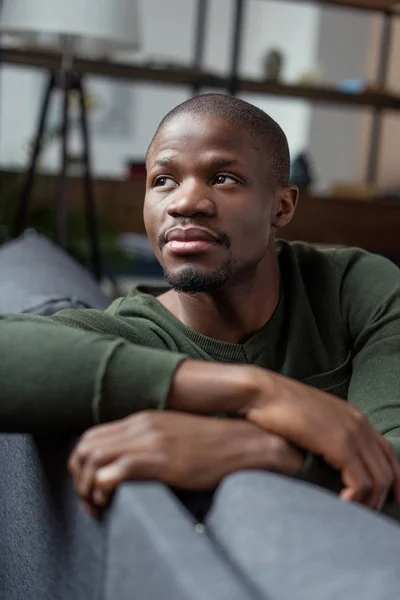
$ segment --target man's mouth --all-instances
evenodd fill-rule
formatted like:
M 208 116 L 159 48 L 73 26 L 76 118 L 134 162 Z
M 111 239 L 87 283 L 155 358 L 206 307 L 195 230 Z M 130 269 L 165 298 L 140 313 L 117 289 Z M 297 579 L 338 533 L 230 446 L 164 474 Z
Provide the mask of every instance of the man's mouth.
M 186 255 L 191 254 L 196 254 L 204 252 L 210 249 L 211 247 L 221 243 L 219 238 L 214 232 L 202 227 L 175 227 L 169 230 L 168 230 L 165 236 L 166 246 L 170 251 L 176 254 Z

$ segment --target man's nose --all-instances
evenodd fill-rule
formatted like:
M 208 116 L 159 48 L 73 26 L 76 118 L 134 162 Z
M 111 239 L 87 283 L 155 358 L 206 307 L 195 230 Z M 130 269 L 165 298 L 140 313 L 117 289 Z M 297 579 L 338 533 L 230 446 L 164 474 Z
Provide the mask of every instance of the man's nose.
M 169 203 L 167 211 L 169 215 L 174 217 L 178 216 L 189 217 L 198 214 L 209 217 L 214 216 L 215 212 L 215 205 L 210 196 L 210 190 L 206 184 L 191 183 L 191 184 L 179 186 L 175 191 Z

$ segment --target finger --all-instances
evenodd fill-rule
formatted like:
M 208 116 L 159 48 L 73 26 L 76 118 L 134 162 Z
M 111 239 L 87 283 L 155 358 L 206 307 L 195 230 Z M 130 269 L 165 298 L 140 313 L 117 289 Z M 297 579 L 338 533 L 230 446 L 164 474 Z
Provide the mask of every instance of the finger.
M 88 448 L 83 447 L 81 442 L 78 442 L 72 451 L 70 455 L 67 463 L 67 467 L 70 473 L 74 478 L 78 477 L 83 465 L 86 458 Z
M 361 453 L 362 459 L 368 471 L 371 481 L 371 491 L 365 498 L 363 503 L 370 508 L 374 510 L 381 510 L 386 500 L 393 483 L 394 476 L 393 469 L 383 449 L 380 434 L 368 426 L 362 438 Z
M 114 425 L 108 428 L 104 427 L 100 432 L 97 427 L 84 434 L 73 450 L 68 461 L 68 468 L 71 474 L 76 480 L 81 477 L 81 473 L 88 460 L 93 460 L 93 455 L 104 453 L 109 455 L 109 460 L 111 460 L 117 455 L 126 451 L 132 450 L 140 441 L 137 436 L 133 436 L 129 429 Z M 99 466 L 103 466 L 103 464 L 99 462 Z
M 371 480 L 364 464 L 357 451 L 354 451 L 346 466 L 342 471 L 342 480 L 345 488 L 340 492 L 340 497 L 345 500 L 354 502 L 363 503 L 365 497 L 369 495 L 371 487 Z
M 92 497 L 94 478 L 98 469 L 104 466 L 116 458 L 116 450 L 110 449 L 106 451 L 97 449 L 92 452 L 89 452 L 83 465 L 78 475 L 75 479 L 75 490 L 80 496 L 88 502 L 92 502 Z
M 109 495 L 105 494 L 102 490 L 98 488 L 94 488 L 93 490 L 92 499 L 93 503 L 98 507 L 103 507 L 107 505 L 109 500 Z
M 400 465 L 393 447 L 389 441 L 382 436 L 380 436 L 382 447 L 385 454 L 392 468 L 394 476 L 392 484 L 394 495 L 396 502 L 400 504 Z
M 120 442 L 126 435 L 128 428 L 128 419 L 122 419 L 112 423 L 102 424 L 91 428 L 83 434 L 72 451 L 68 461 L 68 469 L 74 477 L 79 473 L 83 465 L 86 460 L 87 454 L 107 439 L 108 445 L 114 440 Z
M 99 469 L 95 475 L 94 486 L 96 492 L 96 497 L 100 498 L 100 495 L 97 496 L 97 491 L 100 491 L 103 495 L 101 499 L 102 505 L 107 504 L 115 490 L 120 484 L 126 481 L 162 479 L 161 473 L 164 469 L 160 469 L 161 461 L 147 454 L 138 454 L 127 458 L 126 456 L 117 459 L 106 467 Z
M 81 440 L 91 442 L 110 437 L 117 437 L 119 438 L 127 433 L 132 434 L 132 430 L 137 435 L 148 429 L 151 424 L 162 416 L 166 416 L 166 413 L 161 413 L 156 410 L 147 410 L 129 415 L 129 416 L 110 423 L 105 423 L 92 427 L 83 434 Z

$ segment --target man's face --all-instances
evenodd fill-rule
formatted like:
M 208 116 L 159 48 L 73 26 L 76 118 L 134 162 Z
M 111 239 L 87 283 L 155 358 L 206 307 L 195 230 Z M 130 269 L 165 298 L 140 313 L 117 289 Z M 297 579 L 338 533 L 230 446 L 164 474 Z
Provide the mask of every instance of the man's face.
M 146 192 L 144 210 L 145 226 L 154 251 L 164 270 L 168 281 L 176 290 L 187 292 L 211 292 L 224 286 L 246 281 L 253 277 L 266 255 L 271 242 L 271 218 L 274 202 L 274 191 L 268 180 L 269 165 L 265 153 L 257 151 L 253 138 L 244 128 L 236 127 L 219 117 L 180 115 L 166 123 L 155 138 L 148 154 Z

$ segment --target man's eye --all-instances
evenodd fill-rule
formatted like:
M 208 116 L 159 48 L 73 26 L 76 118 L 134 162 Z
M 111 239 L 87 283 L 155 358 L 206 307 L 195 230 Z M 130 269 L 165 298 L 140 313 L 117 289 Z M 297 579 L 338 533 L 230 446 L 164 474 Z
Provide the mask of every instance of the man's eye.
M 164 187 L 168 186 L 175 185 L 176 182 L 170 177 L 164 176 L 160 176 L 162 177 L 159 177 L 155 180 L 154 185 L 156 187 Z
M 213 183 L 218 185 L 219 184 L 224 184 L 239 183 L 239 180 L 232 176 L 221 174 L 218 175 L 214 177 Z

